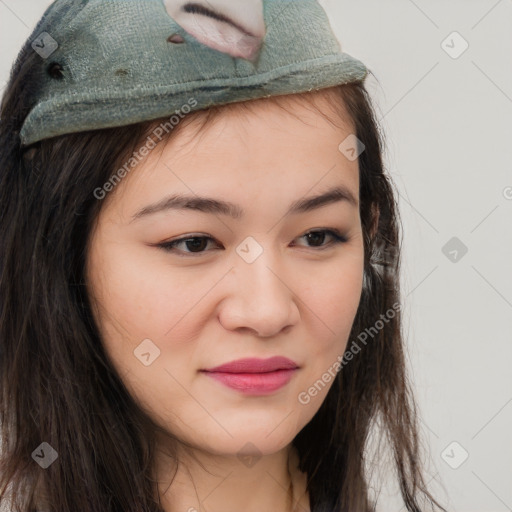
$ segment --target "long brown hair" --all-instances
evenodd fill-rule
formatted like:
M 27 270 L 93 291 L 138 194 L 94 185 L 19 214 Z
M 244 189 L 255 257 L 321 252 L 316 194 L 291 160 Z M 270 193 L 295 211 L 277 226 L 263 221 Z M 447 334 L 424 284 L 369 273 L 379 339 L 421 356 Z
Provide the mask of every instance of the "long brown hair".
M 103 204 L 92 193 L 104 184 L 160 120 L 114 128 L 74 133 L 40 141 L 25 149 L 20 146 L 19 131 L 36 98 L 39 80 L 57 77 L 26 44 L 15 63 L 1 105 L 0 148 L 0 414 L 1 421 L 0 502 L 10 501 L 10 510 L 27 512 L 37 510 L 87 512 L 161 511 L 154 472 L 155 437 L 159 429 L 135 402 L 106 356 L 98 330 L 92 318 L 84 273 L 89 234 Z M 383 144 L 369 95 L 361 82 L 331 88 L 330 94 L 339 107 L 344 104 L 366 149 L 360 156 L 360 212 L 364 238 L 365 260 L 362 296 L 349 340 L 354 340 L 390 310 L 395 312 L 372 337 L 371 343 L 339 371 L 319 411 L 293 441 L 299 452 L 301 470 L 307 473 L 312 512 L 364 512 L 374 510 L 365 469 L 367 441 L 378 419 L 380 430 L 389 442 L 404 503 L 409 512 L 425 511 L 424 504 L 444 510 L 427 491 L 421 460 L 416 408 L 406 372 L 399 305 L 400 234 L 396 198 L 392 183 L 384 171 L 382 157 Z M 38 450 L 48 450 L 45 442 L 57 452 L 58 460 L 45 469 L 36 464 Z M 204 121 L 214 118 L 217 107 L 208 111 Z

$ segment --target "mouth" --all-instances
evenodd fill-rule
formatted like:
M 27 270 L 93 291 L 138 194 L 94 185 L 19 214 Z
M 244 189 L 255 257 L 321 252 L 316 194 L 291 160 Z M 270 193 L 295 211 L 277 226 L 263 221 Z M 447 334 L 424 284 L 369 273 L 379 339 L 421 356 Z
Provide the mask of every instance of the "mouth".
M 255 395 L 263 395 L 271 393 L 285 386 L 291 379 L 299 367 L 294 361 L 284 357 L 279 356 L 267 359 L 259 359 L 253 358 L 241 359 L 205 370 L 201 370 L 201 372 L 230 388 L 246 394 Z

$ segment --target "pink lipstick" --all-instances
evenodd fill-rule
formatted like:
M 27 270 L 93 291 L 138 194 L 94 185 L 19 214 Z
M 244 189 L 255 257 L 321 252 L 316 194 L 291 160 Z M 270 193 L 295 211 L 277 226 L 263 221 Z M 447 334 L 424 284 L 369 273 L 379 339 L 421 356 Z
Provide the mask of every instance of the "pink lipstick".
M 277 356 L 267 359 L 247 358 L 234 361 L 201 371 L 210 377 L 215 379 L 227 386 L 246 394 L 255 395 L 263 395 L 271 393 L 285 386 L 290 380 L 295 372 L 300 367 L 293 361 L 285 357 Z

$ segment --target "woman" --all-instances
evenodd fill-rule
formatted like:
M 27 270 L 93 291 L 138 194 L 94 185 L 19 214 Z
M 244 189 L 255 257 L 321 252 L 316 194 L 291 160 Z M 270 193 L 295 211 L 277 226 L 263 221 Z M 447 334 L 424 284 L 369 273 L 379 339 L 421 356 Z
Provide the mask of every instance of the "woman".
M 2 396 L 2 495 L 14 510 L 135 511 L 374 511 L 367 445 L 375 428 L 390 442 L 404 504 L 409 511 L 425 510 L 424 504 L 444 510 L 429 493 L 424 482 L 415 409 L 404 362 L 400 316 L 398 215 L 393 187 L 383 168 L 381 139 L 364 82 L 367 72 L 363 64 L 340 51 L 323 10 L 316 1 L 276 0 L 260 3 L 264 38 L 221 2 L 178 3 L 157 0 L 77 3 L 61 0 L 52 4 L 18 57 L 2 102 L 0 203 L 1 217 L 0 325 Z M 179 11 L 191 17 L 179 24 Z

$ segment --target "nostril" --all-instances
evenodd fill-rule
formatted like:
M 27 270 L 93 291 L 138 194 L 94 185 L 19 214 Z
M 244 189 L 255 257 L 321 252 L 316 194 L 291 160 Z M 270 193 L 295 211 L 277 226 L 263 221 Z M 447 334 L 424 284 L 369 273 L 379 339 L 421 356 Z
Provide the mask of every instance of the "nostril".
M 179 34 L 175 33 L 168 37 L 167 41 L 171 43 L 178 44 L 184 43 L 185 41 L 183 37 Z
M 124 76 L 128 75 L 128 71 L 125 69 L 119 69 L 115 71 L 115 75 L 120 76 Z

